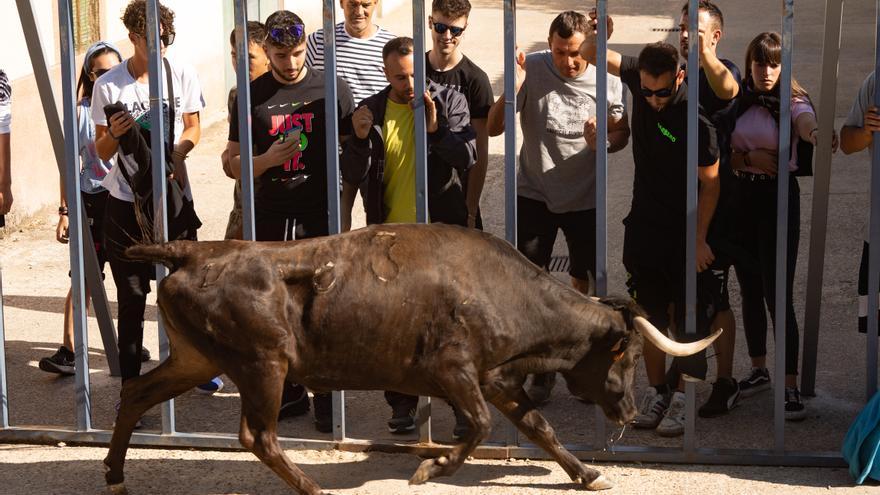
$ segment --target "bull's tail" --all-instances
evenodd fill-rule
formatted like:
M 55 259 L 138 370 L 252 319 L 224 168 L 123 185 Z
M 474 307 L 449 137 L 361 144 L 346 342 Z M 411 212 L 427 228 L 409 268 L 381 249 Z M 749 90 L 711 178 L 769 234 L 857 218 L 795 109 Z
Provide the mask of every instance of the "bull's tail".
M 159 244 L 144 244 L 132 246 L 126 249 L 125 256 L 131 260 L 136 261 L 142 261 L 157 262 L 161 263 L 173 271 L 183 264 L 188 258 L 190 254 L 190 249 L 194 243 L 191 241 L 176 241 L 172 242 Z

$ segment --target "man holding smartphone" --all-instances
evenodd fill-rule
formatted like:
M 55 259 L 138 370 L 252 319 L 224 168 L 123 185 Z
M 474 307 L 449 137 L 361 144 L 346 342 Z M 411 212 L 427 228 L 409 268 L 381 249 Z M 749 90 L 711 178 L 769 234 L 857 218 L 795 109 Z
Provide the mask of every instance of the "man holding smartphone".
M 306 35 L 303 21 L 294 13 L 282 10 L 271 14 L 265 24 L 267 35 L 263 44 L 270 66 L 270 71 L 250 82 L 252 130 L 254 148 L 253 171 L 257 185 L 254 199 L 255 233 L 257 241 L 283 241 L 323 236 L 329 234 L 328 219 L 326 129 L 324 72 L 305 67 L 306 49 Z M 309 409 L 308 395 L 301 385 L 285 384 L 279 418 L 303 414 Z M 344 80 L 337 78 L 339 127 L 340 141 L 344 141 L 351 132 L 350 117 L 355 108 L 352 93 Z M 230 121 L 229 141 L 227 146 L 231 173 L 238 179 L 241 174 L 241 166 L 238 113 L 232 113 Z M 322 432 L 330 432 L 332 428 L 331 394 L 315 394 L 315 427 Z

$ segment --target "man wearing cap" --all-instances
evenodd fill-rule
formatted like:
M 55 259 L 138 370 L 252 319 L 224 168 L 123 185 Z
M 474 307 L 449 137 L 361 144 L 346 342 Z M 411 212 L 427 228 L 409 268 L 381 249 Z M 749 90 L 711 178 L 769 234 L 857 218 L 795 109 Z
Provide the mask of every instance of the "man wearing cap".
M 328 214 L 326 132 L 327 116 L 325 112 L 324 72 L 305 66 L 306 40 L 304 23 L 295 13 L 283 10 L 270 15 L 265 25 L 267 35 L 263 45 L 272 70 L 250 82 L 253 153 L 253 173 L 257 184 L 254 201 L 256 241 L 284 241 L 329 235 Z M 308 397 L 302 385 L 285 384 L 279 418 L 303 414 L 309 409 Z M 350 134 L 350 117 L 354 109 L 352 94 L 344 80 L 337 78 L 340 142 Z M 241 165 L 238 113 L 232 113 L 227 149 L 230 160 L 229 172 L 240 179 Z M 332 428 L 331 400 L 329 394 L 315 394 L 315 428 L 322 432 L 330 432 Z

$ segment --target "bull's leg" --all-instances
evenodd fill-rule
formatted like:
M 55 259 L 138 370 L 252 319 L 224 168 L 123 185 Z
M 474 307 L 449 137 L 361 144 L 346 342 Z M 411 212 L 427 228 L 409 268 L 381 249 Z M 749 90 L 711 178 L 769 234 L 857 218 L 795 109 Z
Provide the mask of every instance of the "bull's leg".
M 187 346 L 174 346 L 172 354 L 158 366 L 146 374 L 126 380 L 123 384 L 121 394 L 121 402 L 108 453 L 103 463 L 108 470 L 104 477 L 112 492 L 124 492 L 124 476 L 123 472 L 125 457 L 132 433 L 136 423 L 145 412 L 155 405 L 175 397 L 201 383 L 208 381 L 219 373 L 218 368 L 200 354 Z
M 289 485 L 303 495 L 318 495 L 322 493 L 320 487 L 292 462 L 283 451 L 277 439 L 277 418 L 287 366 L 287 361 L 274 362 L 266 361 L 257 367 L 249 367 L 246 375 L 230 376 L 236 384 L 241 394 L 242 406 L 242 416 L 239 437 L 243 446 L 252 452 L 265 464 Z
M 482 441 L 489 436 L 491 425 L 491 418 L 487 403 L 484 399 L 474 370 L 463 371 L 457 370 L 450 377 L 446 377 L 448 383 L 440 384 L 446 392 L 449 399 L 455 406 L 468 420 L 472 427 L 459 443 L 452 448 L 448 455 L 423 461 L 409 482 L 411 484 L 421 484 L 434 477 L 451 475 L 459 469 L 465 460 Z
M 523 389 L 519 388 L 515 394 L 507 393 L 500 393 L 490 398 L 492 404 L 512 422 L 533 442 L 549 453 L 575 482 L 582 485 L 589 490 L 604 490 L 612 487 L 611 483 L 598 471 L 585 466 L 559 442 L 552 427 L 535 407 Z

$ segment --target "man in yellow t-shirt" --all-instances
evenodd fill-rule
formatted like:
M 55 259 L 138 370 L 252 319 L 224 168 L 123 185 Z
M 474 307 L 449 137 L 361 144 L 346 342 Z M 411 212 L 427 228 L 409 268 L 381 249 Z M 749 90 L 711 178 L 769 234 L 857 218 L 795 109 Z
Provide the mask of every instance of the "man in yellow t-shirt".
M 367 181 L 366 208 L 368 224 L 385 223 L 412 223 L 416 221 L 416 206 L 414 120 L 413 104 L 415 100 L 413 47 L 412 38 L 400 37 L 389 41 L 383 49 L 384 71 L 390 85 L 380 92 L 365 99 L 352 116 L 354 136 L 344 144 L 341 163 L 344 182 L 343 193 L 343 230 L 350 228 L 351 211 L 357 184 Z M 425 107 L 428 154 L 428 208 L 431 221 L 466 226 L 468 212 L 460 178 L 476 161 L 476 144 L 465 95 L 427 81 L 425 94 L 420 95 Z

